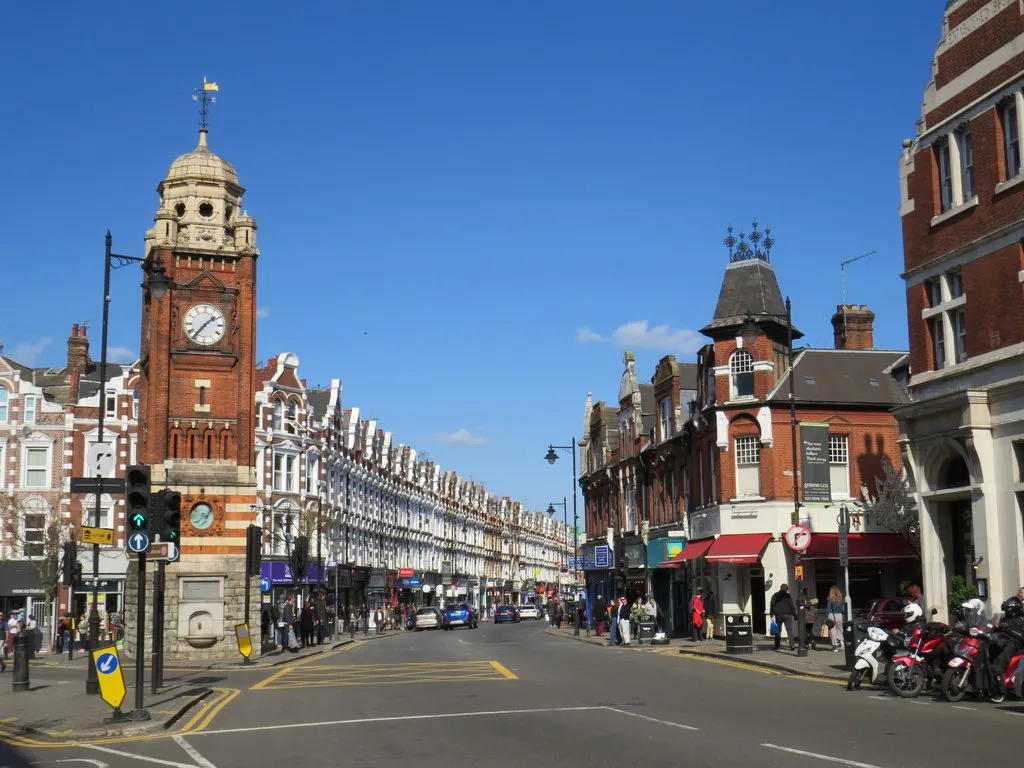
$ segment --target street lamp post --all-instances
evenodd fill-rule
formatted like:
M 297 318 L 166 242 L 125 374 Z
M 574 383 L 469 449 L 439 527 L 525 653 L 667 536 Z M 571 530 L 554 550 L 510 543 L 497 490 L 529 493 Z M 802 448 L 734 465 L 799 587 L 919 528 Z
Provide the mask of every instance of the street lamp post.
M 149 257 L 143 258 L 112 253 L 112 235 L 108 229 L 105 238 L 104 277 L 99 374 L 99 400 L 97 433 L 99 442 L 105 442 L 104 422 L 107 363 L 111 271 L 135 263 L 141 264 L 145 274 L 143 286 L 154 299 L 160 301 L 164 298 L 171 282 L 162 266 Z M 100 619 L 98 609 L 99 558 L 99 543 L 93 543 L 93 586 L 92 603 L 88 619 L 89 629 L 89 652 L 98 648 Z M 99 682 L 94 664 L 88 663 L 87 669 L 86 694 L 99 694 Z M 100 486 L 101 478 L 97 474 L 96 481 L 93 527 L 101 528 L 101 499 Z M 141 579 L 137 589 L 144 590 Z M 139 648 L 135 651 L 141 655 L 143 649 Z
M 577 487 L 576 438 L 573 436 L 568 446 L 549 445 L 548 451 L 545 458 L 551 466 L 558 460 L 557 450 L 570 451 L 572 458 L 573 515 L 574 522 L 574 565 L 579 565 L 578 538 Z M 578 595 L 579 589 L 577 582 L 577 570 L 573 567 L 572 574 L 574 596 Z M 579 610 L 577 607 L 577 617 L 574 628 L 574 635 L 579 636 L 580 624 Z
M 785 321 L 787 332 L 787 348 L 790 377 L 789 398 L 793 485 L 793 510 L 791 521 L 794 525 L 799 524 L 799 511 L 801 506 L 799 494 L 800 483 L 799 476 L 795 390 L 796 378 L 794 371 L 794 350 L 791 299 L 787 296 L 785 303 L 786 312 L 784 318 L 769 314 L 760 314 L 756 317 Z M 806 657 L 808 653 L 804 613 L 805 609 L 802 599 L 802 578 L 795 579 L 797 598 L 798 646 L 797 653 L 798 657 Z M 740 334 L 748 346 L 752 346 L 761 332 L 754 316 L 748 315 L 740 330 Z M 799 553 L 794 553 L 794 567 L 801 566 L 801 557 Z

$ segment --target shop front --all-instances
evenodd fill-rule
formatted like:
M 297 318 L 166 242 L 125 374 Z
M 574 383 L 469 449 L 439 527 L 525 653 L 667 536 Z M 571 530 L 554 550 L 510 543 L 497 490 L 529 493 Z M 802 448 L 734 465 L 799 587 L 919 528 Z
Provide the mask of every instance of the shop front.
M 37 641 L 41 642 L 43 628 L 48 626 L 52 623 L 46 615 L 45 593 L 41 584 L 38 571 L 34 562 L 9 560 L 0 562 L 0 606 L 3 610 L 5 623 L 13 612 L 21 612 L 26 618 L 33 615 L 39 628 Z
M 670 637 L 682 636 L 686 631 L 686 610 L 688 603 L 688 598 L 685 579 L 687 572 L 682 563 L 673 563 L 672 559 L 682 553 L 688 542 L 686 537 L 681 534 L 664 536 L 653 539 L 648 542 L 646 557 L 651 586 L 651 592 L 657 605 L 659 626 Z
M 607 603 L 611 602 L 616 596 L 615 585 L 613 552 L 606 543 L 584 544 L 581 548 L 587 598 L 587 615 L 592 616 L 592 601 L 600 596 Z

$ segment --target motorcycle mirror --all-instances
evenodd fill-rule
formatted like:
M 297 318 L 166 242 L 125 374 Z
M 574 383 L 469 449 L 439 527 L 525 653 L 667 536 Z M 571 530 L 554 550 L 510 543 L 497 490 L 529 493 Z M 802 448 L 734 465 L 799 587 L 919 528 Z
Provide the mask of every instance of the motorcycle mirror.
M 938 610 L 936 608 L 932 608 L 931 611 L 931 615 L 934 616 L 938 614 Z

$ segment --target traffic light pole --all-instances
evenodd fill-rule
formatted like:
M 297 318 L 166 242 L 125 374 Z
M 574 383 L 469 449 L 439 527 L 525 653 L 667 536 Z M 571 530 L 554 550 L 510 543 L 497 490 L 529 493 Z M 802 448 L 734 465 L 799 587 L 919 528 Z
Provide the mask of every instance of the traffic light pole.
M 153 581 L 153 634 L 151 664 L 151 692 L 156 695 L 163 684 L 164 611 L 165 560 L 157 560 Z
M 135 658 L 136 664 L 135 687 L 135 708 L 131 716 L 133 720 L 149 720 L 150 716 L 144 705 L 144 692 L 145 656 L 144 652 L 146 596 L 145 591 L 146 559 L 147 559 L 145 551 L 138 553 L 138 567 L 136 625 L 136 649 Z

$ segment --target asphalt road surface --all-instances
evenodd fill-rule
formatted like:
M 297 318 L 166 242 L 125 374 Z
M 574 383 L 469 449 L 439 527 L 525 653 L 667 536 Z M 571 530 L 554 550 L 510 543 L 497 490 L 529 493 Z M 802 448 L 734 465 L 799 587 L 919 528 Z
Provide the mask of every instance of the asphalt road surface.
M 838 683 L 788 676 L 670 653 L 599 647 L 545 634 L 543 622 L 523 622 L 469 630 L 418 632 L 353 645 L 274 670 L 230 672 L 213 702 L 179 723 L 177 732 L 94 743 L 28 748 L 24 753 L 35 765 L 134 768 L 150 765 L 222 768 L 237 766 L 328 766 L 453 768 L 481 764 L 494 768 L 540 766 L 719 766 L 811 768 L 837 764 L 867 768 L 933 768 L 937 765 L 1021 765 L 1024 752 L 1024 701 L 997 706 L 968 699 L 956 706 L 928 697 L 905 702 L 870 689 L 849 693 Z

